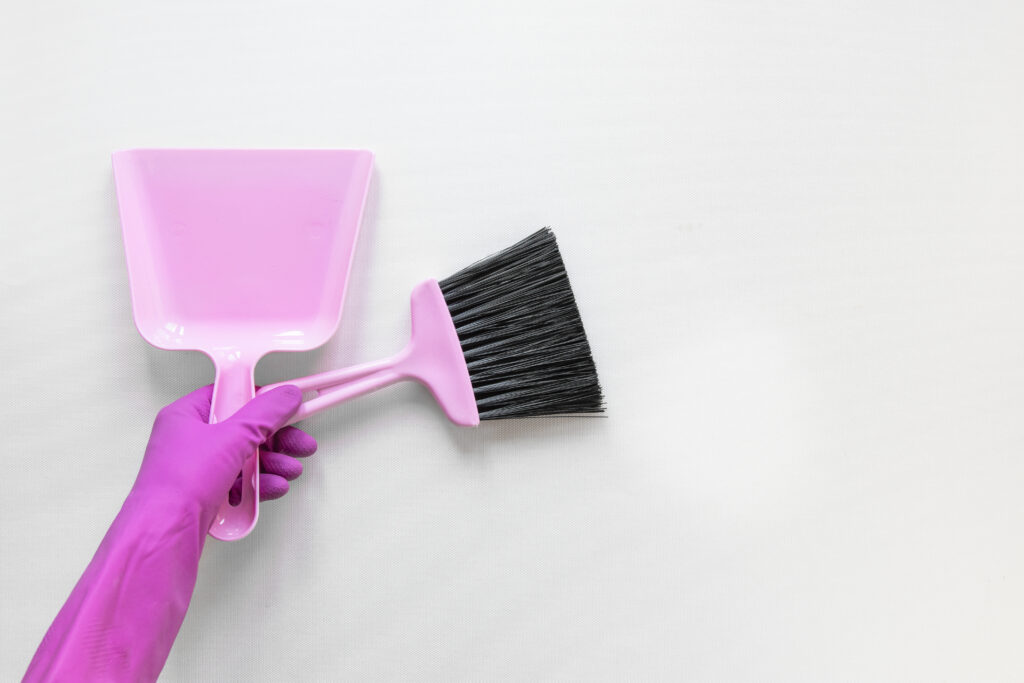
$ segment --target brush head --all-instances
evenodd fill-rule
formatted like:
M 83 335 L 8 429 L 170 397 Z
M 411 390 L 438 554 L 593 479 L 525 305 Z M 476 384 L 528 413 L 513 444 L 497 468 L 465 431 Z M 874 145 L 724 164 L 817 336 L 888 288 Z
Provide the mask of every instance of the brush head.
M 553 232 L 546 227 L 514 245 L 480 261 L 439 282 L 465 358 L 481 420 L 541 416 L 603 413 L 603 397 L 587 337 Z

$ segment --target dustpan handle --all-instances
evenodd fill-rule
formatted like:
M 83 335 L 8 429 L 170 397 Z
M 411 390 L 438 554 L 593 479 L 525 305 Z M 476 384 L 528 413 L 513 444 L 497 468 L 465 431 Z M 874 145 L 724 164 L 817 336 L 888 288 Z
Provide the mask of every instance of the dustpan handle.
M 258 450 L 244 461 L 241 477 L 241 500 L 237 506 L 232 506 L 226 498 L 222 503 L 209 531 L 210 535 L 220 540 L 228 541 L 237 540 L 247 535 L 254 527 L 258 518 L 259 504 Z M 238 357 L 240 352 L 235 352 L 214 360 L 216 373 L 211 409 L 210 423 L 226 420 L 255 396 L 255 389 L 253 373 L 255 366 Z

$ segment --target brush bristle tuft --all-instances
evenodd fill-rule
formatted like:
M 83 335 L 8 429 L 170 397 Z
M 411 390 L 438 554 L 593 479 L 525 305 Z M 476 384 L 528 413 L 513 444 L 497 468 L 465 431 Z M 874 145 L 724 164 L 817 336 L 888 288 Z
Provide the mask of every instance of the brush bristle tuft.
M 514 245 L 480 261 L 439 282 L 453 320 L 468 367 L 481 420 L 541 416 L 603 413 L 603 397 L 591 351 L 555 237 L 550 228 L 544 228 Z

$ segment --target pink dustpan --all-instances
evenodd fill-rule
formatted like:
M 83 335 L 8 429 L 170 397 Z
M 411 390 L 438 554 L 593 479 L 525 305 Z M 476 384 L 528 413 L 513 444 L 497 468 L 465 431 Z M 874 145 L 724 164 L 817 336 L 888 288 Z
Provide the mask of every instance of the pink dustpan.
M 158 348 L 200 350 L 213 360 L 216 370 L 211 422 L 227 418 L 254 396 L 253 371 L 258 360 L 269 351 L 304 351 L 320 346 L 332 336 L 339 322 L 346 283 L 372 169 L 373 153 L 361 150 L 142 150 L 114 152 L 113 161 L 136 327 L 147 341 Z M 209 533 L 218 539 L 235 540 L 249 533 L 257 521 L 259 498 L 258 458 L 255 453 L 244 465 L 241 503 L 234 507 L 225 500 Z

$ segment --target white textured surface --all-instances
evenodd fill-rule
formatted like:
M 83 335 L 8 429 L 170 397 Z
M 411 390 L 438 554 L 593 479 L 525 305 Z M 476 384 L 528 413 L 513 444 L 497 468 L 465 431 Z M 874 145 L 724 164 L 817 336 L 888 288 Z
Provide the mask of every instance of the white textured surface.
M 485 11 L 479 3 L 123 2 L 7 3 L 0 21 L 0 350 L 6 466 L 0 480 L 0 679 L 17 678 L 130 487 L 156 409 L 212 376 L 205 358 L 149 349 L 132 328 L 109 161 L 111 149 L 135 146 L 361 146 L 377 152 L 378 164 L 342 329 L 322 352 L 264 360 L 258 378 L 274 380 L 389 353 L 406 335 L 408 289 L 547 224 L 560 236 L 608 396 L 610 420 L 510 422 L 459 432 L 417 387 L 396 388 L 310 422 L 322 448 L 288 499 L 266 506 L 257 534 L 242 543 L 209 545 L 191 611 L 165 671 L 164 681 L 1022 680 L 1019 639 L 1024 608 L 1024 457 L 1024 191 L 1024 11 L 1014 2 L 518 2 Z

